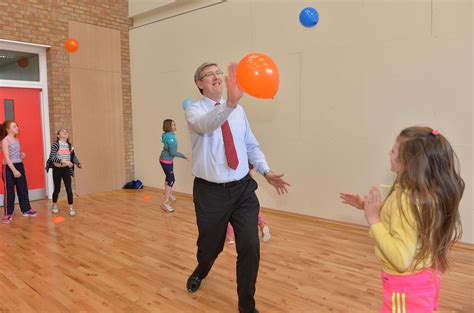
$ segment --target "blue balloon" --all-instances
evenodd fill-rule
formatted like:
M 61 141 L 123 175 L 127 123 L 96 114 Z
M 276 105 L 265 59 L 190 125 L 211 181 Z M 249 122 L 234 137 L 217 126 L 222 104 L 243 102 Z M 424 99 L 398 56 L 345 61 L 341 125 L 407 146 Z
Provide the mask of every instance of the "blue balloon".
M 313 7 L 308 7 L 303 9 L 300 13 L 299 17 L 300 23 L 304 26 L 308 28 L 314 27 L 318 23 L 319 19 L 319 14 L 316 9 L 312 8 Z
M 189 106 L 195 102 L 193 99 L 188 98 L 186 99 L 182 102 L 183 111 L 184 110 L 186 110 Z

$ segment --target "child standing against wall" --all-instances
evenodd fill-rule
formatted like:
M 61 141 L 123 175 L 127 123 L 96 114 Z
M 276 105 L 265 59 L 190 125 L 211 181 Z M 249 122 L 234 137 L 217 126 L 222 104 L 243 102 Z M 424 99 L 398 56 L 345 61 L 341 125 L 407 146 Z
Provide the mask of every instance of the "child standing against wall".
M 27 155 L 21 151 L 20 141 L 16 138 L 19 132 L 19 128 L 15 121 L 5 121 L 0 128 L 0 138 L 2 141 L 2 148 L 4 157 L 3 162 L 2 179 L 4 183 L 4 215 L 2 223 L 7 224 L 11 222 L 14 209 L 15 199 L 15 186 L 18 194 L 20 208 L 23 216 L 28 217 L 32 217 L 37 216 L 37 212 L 31 209 L 29 199 L 27 180 L 23 160 Z
M 76 212 L 73 205 L 72 177 L 74 177 L 74 165 L 76 165 L 80 168 L 83 168 L 75 153 L 74 148 L 69 141 L 69 134 L 66 129 L 60 129 L 57 133 L 57 140 L 52 145 L 49 158 L 46 164 L 46 171 L 52 168 L 53 172 L 54 190 L 52 198 L 52 214 L 59 214 L 59 209 L 57 203 L 58 198 L 61 188 L 61 181 L 63 181 L 66 189 L 67 196 L 69 207 L 69 216 L 75 216 Z

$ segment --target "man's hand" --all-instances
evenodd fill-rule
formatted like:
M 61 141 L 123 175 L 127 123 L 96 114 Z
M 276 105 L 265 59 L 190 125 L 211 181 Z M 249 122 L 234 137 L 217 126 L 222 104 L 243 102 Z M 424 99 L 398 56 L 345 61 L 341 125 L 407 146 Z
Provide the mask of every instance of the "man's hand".
M 271 172 L 270 172 L 265 175 L 265 177 L 268 183 L 272 185 L 276 190 L 279 195 L 284 195 L 282 194 L 288 193 L 287 187 L 291 185 L 282 178 L 285 174 L 278 174 Z
M 237 64 L 235 63 L 231 63 L 228 67 L 228 76 L 225 77 L 225 79 L 227 90 L 227 101 L 226 103 L 228 107 L 235 108 L 242 97 L 243 93 L 237 83 L 237 78 L 236 74 Z
M 340 193 L 340 197 L 343 203 L 347 204 L 361 210 L 364 210 L 364 202 L 362 198 L 359 195 L 346 193 Z

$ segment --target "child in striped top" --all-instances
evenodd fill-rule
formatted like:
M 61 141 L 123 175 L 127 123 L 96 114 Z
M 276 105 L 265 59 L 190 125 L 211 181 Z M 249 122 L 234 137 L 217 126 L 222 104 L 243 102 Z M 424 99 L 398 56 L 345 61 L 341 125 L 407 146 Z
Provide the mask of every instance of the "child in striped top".
M 2 221 L 5 224 L 10 223 L 13 215 L 15 199 L 15 186 L 17 191 L 21 211 L 23 216 L 28 217 L 32 217 L 37 216 L 37 212 L 31 209 L 29 199 L 28 188 L 23 160 L 27 155 L 21 151 L 20 142 L 16 137 L 19 132 L 19 128 L 16 122 L 7 120 L 0 126 L 0 139 L 2 142 L 2 148 L 4 157 L 3 164 L 2 178 L 4 183 L 4 217 Z
M 69 141 L 69 134 L 66 129 L 60 129 L 57 133 L 57 140 L 52 145 L 49 158 L 46 163 L 46 172 L 52 167 L 53 173 L 54 191 L 52 197 L 52 207 L 51 209 L 53 214 L 59 214 L 59 208 L 57 204 L 58 199 L 61 188 L 61 181 L 63 181 L 65 186 L 69 207 L 69 216 L 76 216 L 76 211 L 73 206 L 72 176 L 74 178 L 74 164 L 81 168 L 83 167 L 76 155 L 73 147 Z
M 437 131 L 427 127 L 410 127 L 402 131 L 396 140 L 390 153 L 391 170 L 396 174 L 395 182 L 387 198 L 382 202 L 380 192 L 373 186 L 364 198 L 357 195 L 342 193 L 341 198 L 343 202 L 364 211 L 370 227 L 370 232 L 375 240 L 375 253 L 382 263 L 382 281 L 384 292 L 384 300 L 381 313 L 432 312 L 437 309 L 440 284 L 440 273 L 448 269 L 448 254 L 454 242 L 460 238 L 461 230 L 460 216 L 458 208 L 464 189 L 464 182 L 459 174 L 456 155 L 446 138 Z

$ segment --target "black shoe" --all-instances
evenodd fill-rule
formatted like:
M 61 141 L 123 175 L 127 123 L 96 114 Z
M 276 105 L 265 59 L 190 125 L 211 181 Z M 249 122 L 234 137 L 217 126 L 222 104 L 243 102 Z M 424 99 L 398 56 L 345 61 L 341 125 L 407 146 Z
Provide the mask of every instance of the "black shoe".
M 188 292 L 193 293 L 197 291 L 200 287 L 202 280 L 197 276 L 190 276 L 187 281 L 187 288 Z
M 255 307 L 254 310 L 253 309 L 252 313 L 259 313 L 259 312 Z M 244 313 L 244 310 L 243 309 L 239 307 L 239 313 Z

